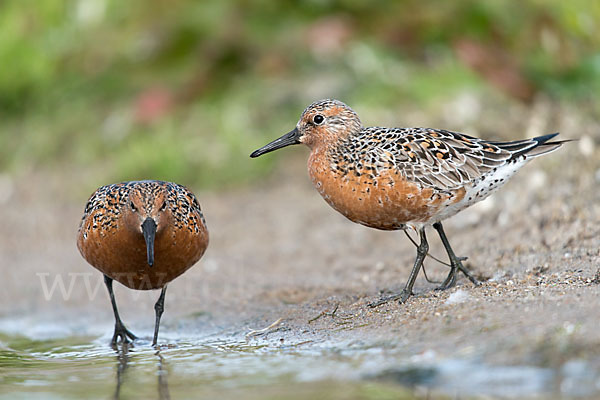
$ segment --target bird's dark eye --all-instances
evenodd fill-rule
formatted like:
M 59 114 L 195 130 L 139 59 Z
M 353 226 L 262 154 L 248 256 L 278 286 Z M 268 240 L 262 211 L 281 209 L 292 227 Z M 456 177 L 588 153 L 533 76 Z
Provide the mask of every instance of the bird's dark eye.
M 160 211 L 162 211 L 166 210 L 167 206 L 167 202 L 165 202 L 167 201 L 163 202 L 162 207 L 161 205 Z
M 318 125 L 319 125 L 323 123 L 325 119 L 323 115 L 319 114 L 318 114 L 313 117 L 313 119 L 314 123 Z
M 132 200 L 130 203 L 131 210 L 134 212 L 138 211 L 137 210 L 136 206 L 134 204 Z

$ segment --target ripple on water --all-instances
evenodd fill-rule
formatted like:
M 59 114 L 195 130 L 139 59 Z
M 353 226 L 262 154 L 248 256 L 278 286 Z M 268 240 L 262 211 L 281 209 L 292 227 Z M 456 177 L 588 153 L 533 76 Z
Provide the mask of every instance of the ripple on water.
M 585 361 L 577 360 L 566 364 L 559 370 L 529 366 L 505 366 L 489 365 L 473 360 L 440 359 L 431 351 L 425 357 L 411 357 L 404 346 L 362 341 L 295 340 L 286 337 L 285 346 L 281 341 L 258 338 L 246 341 L 242 333 L 232 334 L 224 333 L 199 336 L 169 333 L 163 339 L 166 344 L 157 351 L 150 346 L 150 338 L 136 342 L 135 346 L 116 350 L 107 345 L 110 336 L 94 337 L 67 336 L 35 339 L 23 335 L 0 334 L 0 393 L 11 398 L 19 394 L 42 395 L 77 398 L 82 396 L 104 398 L 114 394 L 156 397 L 156 391 L 178 393 L 182 396 L 215 396 L 223 391 L 243 393 L 242 397 L 259 398 L 269 391 L 278 390 L 287 398 L 290 388 L 311 382 L 310 387 L 323 392 L 341 393 L 348 388 L 353 388 L 369 399 L 372 393 L 389 392 L 400 398 L 412 398 L 415 392 L 426 388 L 440 394 L 486 395 L 513 398 L 561 394 L 566 395 L 589 396 L 599 393 L 599 373 Z M 309 398 L 323 393 L 305 393 Z

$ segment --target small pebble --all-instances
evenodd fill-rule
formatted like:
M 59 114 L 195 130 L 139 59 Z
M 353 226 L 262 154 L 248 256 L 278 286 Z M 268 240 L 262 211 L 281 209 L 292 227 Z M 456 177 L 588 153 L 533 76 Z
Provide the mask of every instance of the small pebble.
M 452 304 L 457 304 L 465 302 L 469 297 L 469 296 L 468 292 L 459 289 L 455 292 L 451 294 L 445 302 L 445 304 L 451 305 Z

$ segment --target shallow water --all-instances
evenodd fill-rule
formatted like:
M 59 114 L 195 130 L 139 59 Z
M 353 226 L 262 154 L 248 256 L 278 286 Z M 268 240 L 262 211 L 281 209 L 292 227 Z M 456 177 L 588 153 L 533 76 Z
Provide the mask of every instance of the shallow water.
M 157 351 L 151 347 L 148 339 L 136 341 L 135 346 L 113 349 L 108 344 L 109 336 L 95 337 L 60 335 L 60 331 L 37 325 L 36 330 L 18 329 L 23 320 L 4 320 L 0 326 L 5 333 L 0 335 L 0 399 L 29 398 L 216 398 L 365 398 L 417 398 L 492 397 L 509 398 L 542 397 L 547 398 L 591 396 L 600 393 L 600 374 L 592 369 L 583 361 L 571 361 L 558 370 L 533 366 L 500 366 L 486 365 L 476 360 L 439 359 L 434 353 L 408 355 L 400 344 L 391 342 L 308 340 L 294 337 L 292 332 L 281 331 L 247 340 L 243 332 L 221 332 L 199 337 L 188 335 L 177 336 L 166 329 L 161 336 L 162 347 Z
M 106 344 L 106 338 L 96 339 L 74 337 L 37 341 L 24 338 L 3 336 L 0 354 L 0 398 L 143 398 L 232 397 L 255 398 L 274 397 L 298 398 L 321 396 L 336 398 L 379 398 L 383 395 L 412 399 L 410 392 L 402 387 L 368 381 L 351 383 L 357 375 L 359 363 L 346 357 L 324 356 L 323 351 L 299 350 L 292 346 L 274 346 L 232 338 L 225 340 L 206 338 L 196 341 L 175 340 L 155 351 L 147 341 L 136 342 L 135 347 L 113 349 Z

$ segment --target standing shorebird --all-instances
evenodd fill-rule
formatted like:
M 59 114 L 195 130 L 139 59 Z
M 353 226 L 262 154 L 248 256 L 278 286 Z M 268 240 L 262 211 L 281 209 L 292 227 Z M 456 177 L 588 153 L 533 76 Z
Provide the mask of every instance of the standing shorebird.
M 204 218 L 199 204 L 193 193 L 183 186 L 174 183 L 150 180 L 125 182 L 101 187 L 95 191 L 87 202 L 78 232 L 77 246 L 83 257 L 103 274 L 110 297 L 115 318 L 115 328 L 111 343 L 115 345 L 119 337 L 124 343 L 137 339 L 125 326 L 119 316 L 111 282 L 116 280 L 129 288 L 139 290 L 162 289 L 155 307 L 156 318 L 153 341 L 153 347 L 157 344 L 160 319 L 164 309 L 164 302 L 167 284 L 183 273 L 199 260 L 207 248 L 209 237 Z
M 289 145 L 303 143 L 311 149 L 308 165 L 309 174 L 313 184 L 328 204 L 352 221 L 373 228 L 383 230 L 403 230 L 410 227 L 419 232 L 420 240 L 414 265 L 404 289 L 399 293 L 370 305 L 375 306 L 397 299 L 403 302 L 411 295 L 414 283 L 429 249 L 424 229 L 431 224 L 436 229 L 448 254 L 451 270 L 439 289 L 447 289 L 455 284 L 457 271 L 461 271 L 475 284 L 479 283 L 461 263 L 465 258 L 456 256 L 445 235 L 441 221 L 485 198 L 505 183 L 511 176 L 531 159 L 558 149 L 565 141 L 551 141 L 558 133 L 522 140 L 507 142 L 487 141 L 451 131 L 425 128 L 403 128 L 363 127 L 357 114 L 345 104 L 336 100 L 328 99 L 315 102 L 305 109 L 293 130 L 252 153 L 253 158 Z

